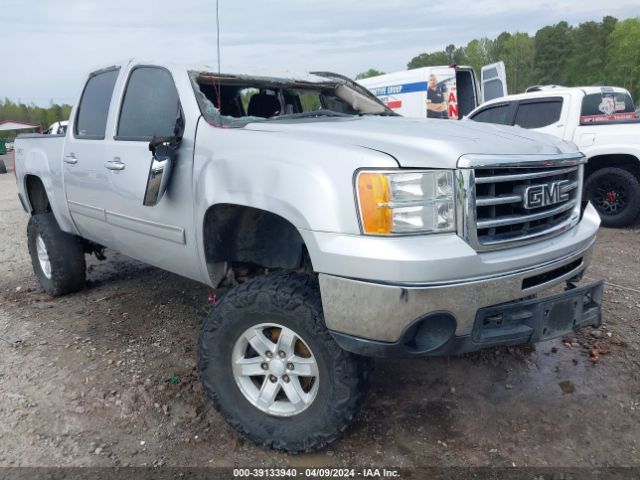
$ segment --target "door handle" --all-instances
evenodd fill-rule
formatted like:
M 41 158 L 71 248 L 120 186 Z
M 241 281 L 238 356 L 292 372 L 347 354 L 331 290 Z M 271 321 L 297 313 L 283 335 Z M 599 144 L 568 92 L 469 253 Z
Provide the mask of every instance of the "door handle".
M 64 162 L 70 164 L 76 164 L 78 163 L 78 159 L 76 157 L 74 153 L 69 153 L 64 156 Z
M 125 169 L 125 165 L 124 163 L 120 161 L 120 159 L 116 157 L 112 160 L 106 161 L 104 164 L 105 168 L 112 170 L 120 171 Z

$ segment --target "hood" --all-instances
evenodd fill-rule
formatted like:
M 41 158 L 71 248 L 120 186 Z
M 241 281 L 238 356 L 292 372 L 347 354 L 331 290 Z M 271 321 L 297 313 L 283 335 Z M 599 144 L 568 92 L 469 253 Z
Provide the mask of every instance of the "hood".
M 529 131 L 521 128 L 467 121 L 462 121 L 431 119 L 413 119 L 401 117 L 373 117 L 331 117 L 308 119 L 276 120 L 251 123 L 244 127 L 256 131 L 279 132 L 304 137 L 316 142 L 357 146 L 383 152 L 393 156 L 402 167 L 430 168 L 455 168 L 459 157 L 466 154 L 517 155 L 538 154 L 549 155 L 577 152 L 577 146 L 552 136 Z

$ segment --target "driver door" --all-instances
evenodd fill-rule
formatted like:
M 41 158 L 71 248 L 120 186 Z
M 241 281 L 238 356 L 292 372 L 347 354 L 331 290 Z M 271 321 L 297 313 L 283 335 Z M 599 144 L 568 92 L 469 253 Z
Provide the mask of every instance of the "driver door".
M 161 67 L 137 66 L 130 71 L 125 86 L 119 113 L 115 123 L 115 134 L 110 142 L 104 164 L 110 183 L 106 205 L 106 220 L 112 232 L 114 248 L 126 255 L 188 277 L 193 277 L 193 272 L 198 270 L 196 263 L 197 251 L 193 229 L 193 139 L 185 138 L 179 149 L 166 192 L 155 206 L 143 205 L 152 156 L 148 145 L 153 136 L 172 136 L 181 107 L 177 90 L 170 72 Z

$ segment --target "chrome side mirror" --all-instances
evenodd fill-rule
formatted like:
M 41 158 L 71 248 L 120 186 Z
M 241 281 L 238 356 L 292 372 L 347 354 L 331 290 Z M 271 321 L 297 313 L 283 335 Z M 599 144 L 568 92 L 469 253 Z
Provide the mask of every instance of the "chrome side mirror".
M 177 153 L 176 151 L 178 144 L 166 138 L 154 138 L 150 143 L 149 148 L 153 154 L 148 177 L 143 203 L 146 206 L 154 206 L 160 201 L 166 190 L 170 180 Z

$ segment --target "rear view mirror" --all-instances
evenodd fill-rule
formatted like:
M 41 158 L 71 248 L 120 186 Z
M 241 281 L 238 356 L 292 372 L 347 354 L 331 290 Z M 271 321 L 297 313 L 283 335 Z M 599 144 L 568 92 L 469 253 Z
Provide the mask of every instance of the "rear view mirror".
M 176 138 L 172 137 L 154 137 L 149 145 L 149 149 L 152 153 L 152 158 L 143 203 L 146 206 L 155 206 L 161 199 L 167 189 L 173 168 L 173 165 L 177 157 L 177 151 L 178 143 Z

